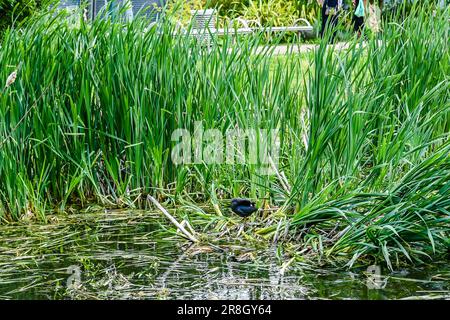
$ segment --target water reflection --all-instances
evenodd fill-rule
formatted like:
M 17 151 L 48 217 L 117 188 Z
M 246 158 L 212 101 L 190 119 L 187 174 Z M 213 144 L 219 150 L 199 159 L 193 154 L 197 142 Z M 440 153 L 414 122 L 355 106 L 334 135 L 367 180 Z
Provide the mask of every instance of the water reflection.
M 248 248 L 247 242 L 197 246 L 188 246 L 177 237 L 162 231 L 166 226 L 159 215 L 139 211 L 129 212 L 73 215 L 53 225 L 14 225 L 0 226 L 0 298 L 5 299 L 229 299 L 386 299 L 416 297 L 447 298 L 450 290 L 450 268 L 446 265 L 439 265 L 432 268 L 403 270 L 382 276 L 389 276 L 386 287 L 382 290 L 369 290 L 366 285 L 367 278 L 362 269 L 351 272 L 318 269 L 314 266 L 293 265 L 284 273 L 273 248 L 264 249 Z M 67 290 L 67 281 L 71 275 L 67 273 L 68 268 L 81 270 L 80 286 Z

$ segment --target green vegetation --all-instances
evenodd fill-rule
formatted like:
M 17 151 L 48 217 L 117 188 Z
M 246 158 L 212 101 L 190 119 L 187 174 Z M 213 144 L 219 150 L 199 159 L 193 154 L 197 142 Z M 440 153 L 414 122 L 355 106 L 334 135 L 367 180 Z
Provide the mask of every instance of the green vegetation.
M 249 20 L 258 20 L 264 26 L 284 26 L 291 25 L 299 18 L 306 18 L 312 22 L 316 22 L 320 16 L 319 12 L 320 8 L 316 0 L 246 0 L 242 1 L 230 0 L 190 0 L 186 1 L 174 0 L 169 0 L 169 5 L 174 7 L 181 6 L 185 15 L 189 14 L 189 10 L 195 9 L 196 10 L 204 8 L 217 8 L 219 15 L 221 24 L 228 24 L 230 19 L 240 17 Z
M 204 46 L 192 37 L 172 35 L 174 27 L 166 22 L 158 28 L 146 29 L 147 21 L 138 18 L 125 26 L 105 20 L 69 25 L 62 15 L 44 14 L 32 19 L 24 29 L 11 29 L 5 33 L 0 50 L 0 79 L 5 80 L 17 69 L 17 80 L 0 90 L 0 216 L 4 222 L 28 217 L 45 221 L 55 212 L 96 203 L 106 207 L 146 207 L 146 194 L 152 194 L 167 205 L 189 204 L 190 215 L 208 222 L 201 230 L 222 229 L 235 222 L 223 216 L 228 199 L 234 196 L 248 196 L 257 200 L 259 205 L 275 209 L 251 218 L 253 223 L 244 233 L 249 238 L 284 240 L 290 244 L 289 254 L 298 259 L 308 252 L 352 264 L 359 259 L 384 260 L 388 266 L 405 261 L 418 262 L 448 253 L 450 228 L 450 116 L 449 89 L 448 11 L 434 11 L 421 4 L 403 22 L 386 24 L 379 39 L 369 39 L 364 46 L 359 39 L 353 39 L 346 50 L 337 50 L 323 42 L 312 55 L 289 54 L 276 59 L 270 46 L 256 53 L 261 35 L 234 40 L 230 37 L 214 39 L 211 47 Z M 195 121 L 202 121 L 204 129 L 214 128 L 225 134 L 229 128 L 278 129 L 281 141 L 280 164 L 276 175 L 263 176 L 255 164 L 218 165 L 208 163 L 176 166 L 171 160 L 173 130 L 184 128 L 193 133 Z M 210 203 L 215 209 L 201 209 L 194 203 Z
M 36 12 L 40 8 L 45 4 L 51 3 L 50 1 L 42 0 L 0 0 L 0 39 L 2 32 L 11 26 L 16 26 L 22 22 L 22 21 Z

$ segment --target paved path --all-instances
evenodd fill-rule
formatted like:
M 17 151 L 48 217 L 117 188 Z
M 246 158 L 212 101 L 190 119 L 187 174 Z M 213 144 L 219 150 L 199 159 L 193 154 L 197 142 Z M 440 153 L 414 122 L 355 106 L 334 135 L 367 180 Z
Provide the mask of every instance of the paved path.
M 280 45 L 276 46 L 273 50 L 273 54 L 276 55 L 284 55 L 290 53 L 307 53 L 315 50 L 319 45 L 317 44 L 301 44 L 297 45 Z M 344 50 L 349 48 L 349 43 L 347 42 L 338 42 L 338 43 L 328 46 L 333 46 L 337 50 Z M 262 46 L 257 49 L 257 53 L 259 53 L 263 52 L 267 50 L 267 46 Z M 365 43 L 363 43 L 364 47 Z

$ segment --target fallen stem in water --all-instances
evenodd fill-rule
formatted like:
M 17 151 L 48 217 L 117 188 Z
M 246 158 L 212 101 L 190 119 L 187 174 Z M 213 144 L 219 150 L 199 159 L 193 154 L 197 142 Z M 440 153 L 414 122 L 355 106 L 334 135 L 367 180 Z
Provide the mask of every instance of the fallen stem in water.
M 147 199 L 151 201 L 171 222 L 191 241 L 194 242 L 199 242 L 199 240 L 189 232 L 171 215 L 168 212 L 155 198 L 150 195 L 148 195 Z

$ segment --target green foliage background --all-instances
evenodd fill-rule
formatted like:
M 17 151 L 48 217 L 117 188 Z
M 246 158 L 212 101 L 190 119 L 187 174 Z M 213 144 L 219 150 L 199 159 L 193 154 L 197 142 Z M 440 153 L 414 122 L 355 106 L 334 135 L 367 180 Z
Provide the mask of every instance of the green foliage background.
M 259 20 L 264 26 L 279 26 L 287 23 L 291 23 L 299 18 L 306 18 L 313 22 L 318 19 L 319 7 L 316 0 L 244 0 L 240 1 L 234 0 L 190 0 L 186 1 L 170 0 L 169 5 L 173 5 L 176 3 L 180 3 L 184 11 L 188 12 L 192 9 L 209 8 L 218 8 L 220 17 L 226 21 L 233 18 L 239 17 L 243 17 L 248 20 Z
M 43 3 L 47 3 L 50 1 L 42 0 L 0 0 L 0 34 L 4 31 L 10 26 L 14 25 L 21 22 L 32 14 L 37 10 L 42 7 Z

